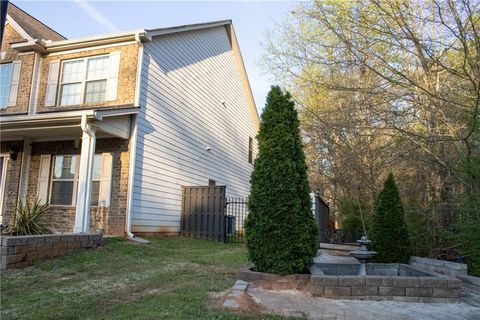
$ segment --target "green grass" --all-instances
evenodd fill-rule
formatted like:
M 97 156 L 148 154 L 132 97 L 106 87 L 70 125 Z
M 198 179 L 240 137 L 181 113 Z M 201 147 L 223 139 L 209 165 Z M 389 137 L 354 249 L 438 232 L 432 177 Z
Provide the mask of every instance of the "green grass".
M 1 291 L 0 319 L 280 319 L 259 314 L 232 312 L 212 307 L 216 302 L 209 297 L 209 292 L 222 292 L 233 285 L 239 267 L 247 264 L 244 245 L 238 244 L 219 244 L 207 241 L 182 238 L 149 238 L 150 244 L 144 245 L 110 237 L 104 247 L 96 250 L 87 250 L 56 259 L 37 262 L 33 266 L 23 269 L 2 271 L 0 279 Z

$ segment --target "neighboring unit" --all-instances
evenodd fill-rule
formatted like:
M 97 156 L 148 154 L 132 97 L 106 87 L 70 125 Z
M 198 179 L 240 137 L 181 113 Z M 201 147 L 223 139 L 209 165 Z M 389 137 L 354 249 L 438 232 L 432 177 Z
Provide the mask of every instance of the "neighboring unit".
M 180 230 L 182 186 L 218 184 L 227 186 L 227 196 L 247 197 L 249 190 L 249 180 L 256 149 L 254 138 L 259 128 L 259 119 L 231 21 L 224 21 L 150 30 L 140 30 L 69 40 L 10 3 L 1 47 L 0 86 L 0 223 L 12 223 L 16 204 L 21 201 L 49 203 L 48 218 L 54 232 L 86 232 L 101 228 L 109 235 L 156 234 L 177 234 Z

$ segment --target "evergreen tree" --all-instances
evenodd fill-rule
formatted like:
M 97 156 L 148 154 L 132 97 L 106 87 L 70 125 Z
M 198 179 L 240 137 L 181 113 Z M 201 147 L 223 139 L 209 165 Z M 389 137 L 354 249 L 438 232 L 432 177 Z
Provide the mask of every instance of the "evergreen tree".
M 375 205 L 371 228 L 369 235 L 372 241 L 372 248 L 377 252 L 376 261 L 386 263 L 404 263 L 408 262 L 411 252 L 411 244 L 404 216 L 404 211 L 399 192 L 395 182 L 394 176 L 391 172 L 384 183 L 384 188 L 380 193 Z
M 267 102 L 261 118 L 260 130 L 257 137 L 258 141 L 259 155 L 255 161 L 251 179 L 251 191 L 249 201 L 250 212 L 246 222 L 246 229 L 247 247 L 249 259 L 254 263 L 257 271 L 280 274 L 307 273 L 317 252 L 318 234 L 316 223 L 311 210 L 311 201 L 307 176 L 307 171 L 300 133 L 298 116 L 290 94 L 281 90 L 278 86 L 272 86 L 267 98 Z

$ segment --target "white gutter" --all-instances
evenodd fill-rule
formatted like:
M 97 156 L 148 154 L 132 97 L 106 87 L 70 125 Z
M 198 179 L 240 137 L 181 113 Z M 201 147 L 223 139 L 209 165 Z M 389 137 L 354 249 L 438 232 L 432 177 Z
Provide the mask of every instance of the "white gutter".
M 25 123 L 37 121 L 67 120 L 79 118 L 83 116 L 88 116 L 93 117 L 95 114 L 95 110 L 89 109 L 91 110 L 70 111 L 66 111 L 50 113 L 35 114 L 12 116 L 4 116 L 0 117 L 0 123 L 20 122 Z
M 42 121 L 49 122 L 55 122 L 55 120 L 75 120 L 84 116 L 98 120 L 102 120 L 104 117 L 119 116 L 123 115 L 134 114 L 138 112 L 138 108 L 132 107 L 133 108 L 112 109 L 106 110 L 98 109 L 94 109 L 71 111 L 63 111 L 47 113 L 10 116 L 4 116 L 0 117 L 0 123 L 13 123 L 17 122 L 26 123 Z
M 133 115 L 132 127 L 131 132 L 132 132 L 130 140 L 130 156 L 128 185 L 127 198 L 126 226 L 126 230 L 127 236 L 130 240 L 142 243 L 149 243 L 150 241 L 144 239 L 136 236 L 132 233 L 131 226 L 131 222 L 133 195 L 134 184 L 135 172 L 136 152 L 137 142 L 137 115 Z
M 86 48 L 96 46 L 133 41 L 137 38 L 144 41 L 149 41 L 149 40 L 144 29 L 139 29 L 137 30 L 105 34 L 88 37 L 55 41 L 51 41 L 42 39 L 30 39 L 27 41 L 15 43 L 11 45 L 12 48 L 20 52 L 34 50 L 44 53 L 48 53 L 82 48 Z

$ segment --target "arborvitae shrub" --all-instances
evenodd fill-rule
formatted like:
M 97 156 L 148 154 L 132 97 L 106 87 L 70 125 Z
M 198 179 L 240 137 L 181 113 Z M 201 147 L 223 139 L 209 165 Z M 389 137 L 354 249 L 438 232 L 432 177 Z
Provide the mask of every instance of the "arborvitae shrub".
M 268 94 L 266 106 L 261 117 L 260 131 L 257 137 L 259 153 L 254 163 L 254 168 L 251 178 L 251 191 L 249 201 L 250 212 L 246 222 L 246 229 L 247 247 L 249 259 L 254 263 L 257 271 L 279 274 L 307 273 L 317 252 L 317 238 L 318 230 L 311 209 L 311 201 L 307 176 L 307 171 L 300 133 L 298 116 L 289 92 L 283 92 L 278 86 L 274 86 Z
M 375 259 L 379 262 L 388 263 L 404 263 L 408 262 L 411 252 L 411 244 L 407 227 L 405 222 L 404 211 L 399 192 L 395 182 L 393 174 L 389 174 L 375 204 L 374 213 L 371 225 L 371 230 L 368 234 L 372 241 L 372 246 L 373 250 L 378 252 Z

